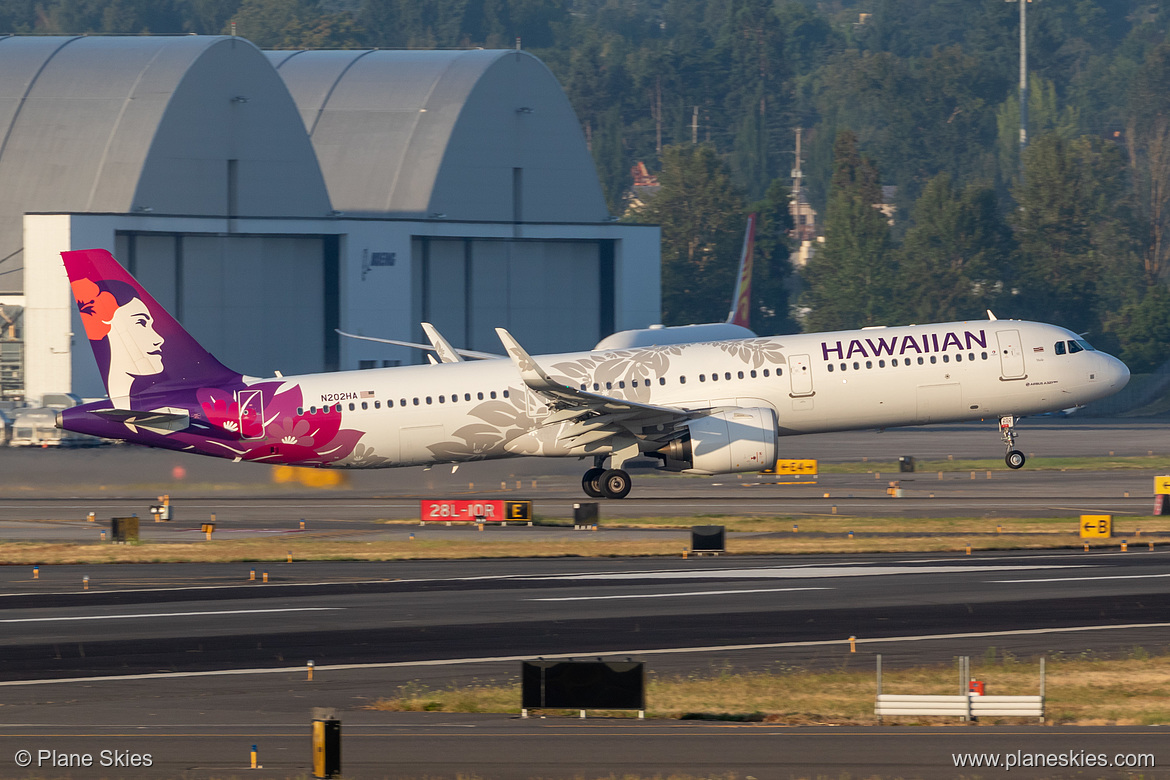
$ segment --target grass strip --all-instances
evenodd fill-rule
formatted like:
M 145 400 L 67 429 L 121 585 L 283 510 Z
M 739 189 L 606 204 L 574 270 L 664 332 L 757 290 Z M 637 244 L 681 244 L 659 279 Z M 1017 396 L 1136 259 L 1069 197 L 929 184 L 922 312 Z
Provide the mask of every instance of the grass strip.
M 802 724 L 869 725 L 878 723 L 874 715 L 875 677 L 873 666 L 858 669 L 856 660 L 847 668 L 817 671 L 782 667 L 773 671 L 679 676 L 647 674 L 647 717 L 681 719 L 698 718 Z M 1170 723 L 1170 655 L 1152 655 L 1138 646 L 1122 658 L 1097 657 L 1091 653 L 1050 655 L 1047 661 L 1046 722 L 1065 725 L 1161 725 Z M 372 710 L 507 713 L 519 713 L 520 684 L 488 682 L 434 689 L 411 683 L 369 705 Z M 973 676 L 985 683 L 987 694 L 1034 695 L 1039 692 L 1039 659 L 1023 661 L 990 645 L 982 657 L 972 657 Z M 910 694 L 959 694 L 954 664 L 883 670 L 883 692 Z M 956 719 L 900 717 L 884 719 L 885 724 L 947 723 Z M 1020 718 L 983 718 L 982 724 L 1019 723 Z M 631 712 L 612 712 L 605 715 L 633 717 Z
M 1170 456 L 1162 455 L 1143 456 L 1067 457 L 1029 457 L 1026 466 L 1027 470 L 1066 471 L 1138 470 L 1147 469 L 1170 471 Z M 949 459 L 945 460 L 916 460 L 914 473 L 980 471 L 1010 471 L 1002 459 Z M 877 472 L 897 475 L 900 471 L 899 461 L 874 461 L 864 460 L 838 463 L 822 461 L 818 463 L 820 473 L 856 474 Z
M 625 540 L 611 536 L 585 535 L 578 539 L 518 540 L 499 533 L 494 539 L 475 540 L 351 541 L 277 541 L 266 539 L 195 543 L 75 544 L 25 542 L 0 542 L 0 561 L 8 565 L 44 565 L 140 563 L 282 562 L 290 553 L 295 561 L 373 561 L 499 558 L 608 557 L 680 557 L 689 546 L 689 536 L 682 534 L 674 538 Z M 741 538 L 729 541 L 729 553 L 745 555 L 780 554 L 963 552 L 968 544 L 972 550 L 1037 550 L 1081 547 L 1082 541 L 1073 534 L 1015 534 L 1005 533 L 970 537 L 881 537 L 833 538 L 800 536 Z M 1118 540 L 1098 540 L 1090 549 L 1118 549 Z M 1129 554 L 1142 554 L 1149 546 L 1130 542 Z

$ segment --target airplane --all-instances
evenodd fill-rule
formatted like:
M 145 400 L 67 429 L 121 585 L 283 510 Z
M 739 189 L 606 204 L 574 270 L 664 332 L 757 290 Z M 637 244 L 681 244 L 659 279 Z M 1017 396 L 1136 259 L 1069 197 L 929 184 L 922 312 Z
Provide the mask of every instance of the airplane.
M 726 321 L 718 323 L 705 323 L 668 327 L 658 324 L 647 328 L 618 331 L 604 338 L 594 347 L 594 351 L 683 343 L 753 338 L 758 335 L 749 328 L 754 242 L 757 214 L 751 213 L 748 218 L 730 310 Z M 420 323 L 430 344 L 359 335 L 336 329 L 337 334 L 350 338 L 425 350 L 430 363 L 445 362 L 460 362 L 466 358 L 479 359 L 499 359 L 505 355 L 455 348 L 440 334 L 432 323 Z
M 105 249 L 62 252 L 70 283 L 109 398 L 59 411 L 56 424 L 64 430 L 239 461 L 333 468 L 388 468 L 524 456 L 591 458 L 581 486 L 591 498 L 623 499 L 632 488 L 624 465 L 639 455 L 657 458 L 666 471 L 705 475 L 760 471 L 774 465 L 784 436 L 997 418 L 1009 468 L 1022 468 L 1026 457 L 1016 447 L 1018 417 L 1083 405 L 1117 392 L 1129 381 L 1128 367 L 1063 327 L 1035 322 L 996 319 L 532 356 L 503 328 L 496 329 L 508 358 L 262 378 L 245 376 L 224 366 L 192 338 Z

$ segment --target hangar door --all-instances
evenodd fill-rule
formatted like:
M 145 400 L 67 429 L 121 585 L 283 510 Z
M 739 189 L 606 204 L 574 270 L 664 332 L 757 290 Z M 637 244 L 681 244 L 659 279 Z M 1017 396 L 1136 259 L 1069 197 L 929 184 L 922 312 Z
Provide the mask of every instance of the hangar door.
M 613 241 L 563 241 L 464 239 L 415 237 L 412 242 L 412 272 L 415 321 L 432 322 L 455 346 L 500 354 L 503 350 L 493 329 L 504 326 L 533 354 L 590 349 L 614 328 Z M 426 341 L 420 329 L 414 340 Z
M 338 245 L 335 236 L 313 236 L 167 234 L 129 232 L 117 234 L 116 256 L 158 301 L 179 320 L 198 341 L 228 367 L 252 376 L 271 376 L 277 370 L 287 375 L 336 369 L 338 298 Z

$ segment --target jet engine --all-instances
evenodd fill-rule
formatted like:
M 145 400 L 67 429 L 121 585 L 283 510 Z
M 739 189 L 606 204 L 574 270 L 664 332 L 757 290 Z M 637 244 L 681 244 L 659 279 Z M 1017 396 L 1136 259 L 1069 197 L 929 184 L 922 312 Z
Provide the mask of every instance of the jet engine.
M 706 475 L 726 473 L 759 471 L 774 466 L 778 447 L 775 410 L 765 407 L 751 407 L 720 412 L 685 423 L 683 435 L 671 441 L 653 454 L 662 459 L 667 470 Z

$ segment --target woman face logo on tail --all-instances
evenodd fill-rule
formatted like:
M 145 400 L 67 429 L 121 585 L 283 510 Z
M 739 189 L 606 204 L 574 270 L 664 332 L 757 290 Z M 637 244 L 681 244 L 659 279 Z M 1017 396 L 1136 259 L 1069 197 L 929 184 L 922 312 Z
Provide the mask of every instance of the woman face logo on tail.
M 139 377 L 159 374 L 164 370 L 162 348 L 165 339 L 154 328 L 154 318 L 133 287 L 121 281 L 81 279 L 71 284 L 87 336 L 93 343 L 99 366 L 106 380 L 107 389 L 111 398 L 128 397 L 134 380 Z

